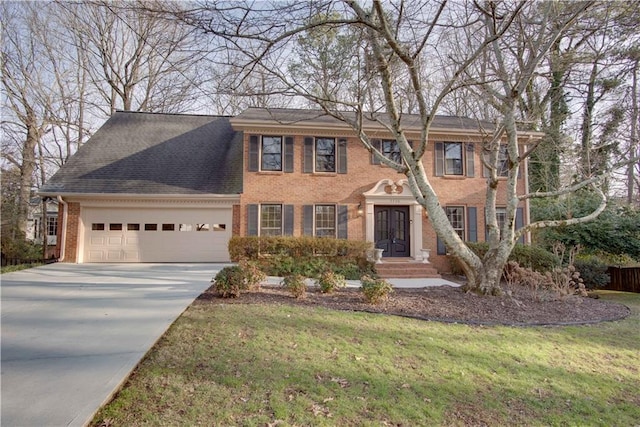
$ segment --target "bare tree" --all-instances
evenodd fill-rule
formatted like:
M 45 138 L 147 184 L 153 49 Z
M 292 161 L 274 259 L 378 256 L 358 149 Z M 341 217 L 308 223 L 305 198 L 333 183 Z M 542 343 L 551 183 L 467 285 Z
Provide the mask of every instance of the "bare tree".
M 2 47 L 2 56 L 1 60 L 2 74 L 1 80 L 4 97 L 2 127 L 4 135 L 2 142 L 2 158 L 16 167 L 20 174 L 19 189 L 15 221 L 15 227 L 24 234 L 27 228 L 28 211 L 38 164 L 36 151 L 50 127 L 51 120 L 50 115 L 52 100 L 52 93 L 46 89 L 50 82 L 46 70 L 46 65 L 42 58 L 41 45 L 33 35 L 39 31 L 40 18 L 35 4 L 28 4 L 24 7 L 19 8 L 10 3 L 3 3 L 1 7 Z
M 536 71 L 560 36 L 592 3 L 573 3 L 559 10 L 554 2 L 538 3 L 521 2 L 476 4 L 449 2 L 374 2 L 366 7 L 355 0 L 287 3 L 214 3 L 190 9 L 169 11 L 172 16 L 223 41 L 226 48 L 244 56 L 242 80 L 256 71 L 278 77 L 281 92 L 311 100 L 328 114 L 350 125 L 364 146 L 378 157 L 380 162 L 406 175 L 415 199 L 426 209 L 434 229 L 467 274 L 469 288 L 489 294 L 495 290 L 508 256 L 520 236 L 532 229 L 561 224 L 553 221 L 530 224 L 515 230 L 515 212 L 519 201 L 542 196 L 544 194 L 516 194 L 516 179 L 521 166 L 531 151 L 523 151 L 518 142 L 519 131 L 516 122 L 522 97 Z M 428 148 L 430 127 L 442 104 L 463 87 L 473 87 L 491 100 L 499 124 L 487 145 L 487 166 L 491 172 L 487 183 L 486 210 L 489 226 L 489 253 L 482 259 L 475 255 L 461 239 L 450 224 L 424 168 L 423 158 Z M 336 98 L 338 91 L 322 90 L 323 80 L 305 84 L 280 66 L 284 57 L 300 46 L 299 39 L 321 31 L 356 32 L 363 42 L 351 55 L 360 57 L 357 63 L 357 84 L 352 91 Z M 379 121 L 394 136 L 403 157 L 399 164 L 385 157 L 373 146 L 363 125 L 366 119 Z M 420 119 L 422 136 L 412 147 L 408 141 L 402 119 L 402 107 L 411 98 Z M 453 39 L 471 46 L 455 57 L 439 54 L 438 47 L 443 41 Z M 499 146 L 507 144 L 509 175 L 505 183 L 497 180 Z M 507 199 L 507 219 L 502 230 L 498 230 L 495 205 L 498 191 Z M 480 82 L 471 71 L 481 61 L 494 67 L 485 71 L 485 78 Z M 547 195 L 557 195 L 595 183 L 593 179 Z M 365 94 L 377 93 L 382 101 L 379 105 L 365 104 Z M 587 217 L 571 219 L 562 223 L 587 221 L 598 214 L 604 204 Z M 344 84 L 329 80 L 329 88 Z
M 69 32 L 74 33 L 79 46 L 86 49 L 87 61 L 82 61 L 101 99 L 97 104 L 108 105 L 108 115 L 118 109 L 153 112 L 184 112 L 192 107 L 198 94 L 196 90 L 202 80 L 199 64 L 206 52 L 199 48 L 199 43 L 193 30 L 159 18 L 146 12 L 147 5 L 153 3 L 144 1 L 115 3 L 107 1 L 98 1 L 87 3 L 75 3 L 59 2 L 60 14 L 66 19 Z

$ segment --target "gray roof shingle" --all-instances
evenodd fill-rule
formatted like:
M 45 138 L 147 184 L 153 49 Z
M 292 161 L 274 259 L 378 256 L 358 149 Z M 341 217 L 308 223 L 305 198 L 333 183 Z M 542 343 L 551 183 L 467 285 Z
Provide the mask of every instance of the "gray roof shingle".
M 316 123 L 320 125 L 341 125 L 342 123 L 337 119 L 328 115 L 323 110 L 308 110 L 277 108 L 272 109 L 256 108 L 248 108 L 231 120 L 252 121 L 274 121 L 285 124 L 294 124 L 300 122 L 311 123 Z M 435 116 L 431 126 L 432 129 L 452 129 L 478 131 L 480 127 L 487 130 L 491 130 L 495 128 L 495 123 L 487 121 L 482 121 L 466 117 L 438 115 Z M 411 114 L 406 114 L 402 116 L 402 124 L 408 128 L 420 129 L 420 119 L 419 115 Z M 389 120 L 386 113 L 376 113 L 374 117 L 382 123 L 388 124 Z M 355 119 L 355 113 L 351 112 L 343 112 L 344 116 L 349 119 Z M 371 120 L 366 120 L 364 125 L 369 124 L 373 125 L 375 122 Z
M 170 194 L 238 194 L 242 192 L 242 133 L 232 130 L 228 117 L 126 112 L 116 112 L 41 189 L 41 193 Z

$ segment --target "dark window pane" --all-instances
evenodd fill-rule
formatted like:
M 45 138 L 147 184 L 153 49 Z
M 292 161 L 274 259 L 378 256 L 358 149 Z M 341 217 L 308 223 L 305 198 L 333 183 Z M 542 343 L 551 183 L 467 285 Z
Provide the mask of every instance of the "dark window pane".
M 445 174 L 450 175 L 463 175 L 463 156 L 462 143 L 444 143 L 445 157 Z
M 140 224 L 136 224 L 131 223 L 127 224 L 127 230 L 130 231 L 139 231 L 140 229 Z
M 105 229 L 105 224 L 103 223 L 93 223 L 92 226 L 92 231 L 104 231 Z
M 175 229 L 175 224 L 162 224 L 162 231 L 174 231 Z
M 335 157 L 335 139 L 331 138 L 316 138 L 316 164 L 315 168 L 316 172 L 336 172 Z
M 144 226 L 145 231 L 157 231 L 158 226 L 156 225 L 158 224 L 145 224 L 145 228 Z
M 113 223 L 109 224 L 109 230 L 112 231 L 120 231 L 123 229 L 123 225 L 120 223 Z
M 278 171 L 282 170 L 282 137 L 267 136 L 263 136 L 262 141 L 262 160 L 261 169 L 264 170 Z

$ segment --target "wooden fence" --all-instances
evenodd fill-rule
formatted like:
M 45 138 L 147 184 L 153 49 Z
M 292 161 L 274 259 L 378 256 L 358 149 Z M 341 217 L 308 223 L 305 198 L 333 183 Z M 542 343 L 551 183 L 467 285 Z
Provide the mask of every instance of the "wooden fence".
M 607 289 L 621 291 L 633 292 L 640 293 L 640 267 L 609 267 L 608 272 L 611 279 L 610 283 L 607 287 Z

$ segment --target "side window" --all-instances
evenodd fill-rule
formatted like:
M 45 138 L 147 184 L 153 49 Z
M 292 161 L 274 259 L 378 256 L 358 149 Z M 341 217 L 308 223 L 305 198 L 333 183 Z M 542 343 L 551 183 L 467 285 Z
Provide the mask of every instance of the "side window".
M 261 170 L 266 171 L 282 171 L 282 137 L 276 136 L 262 136 L 261 153 Z

